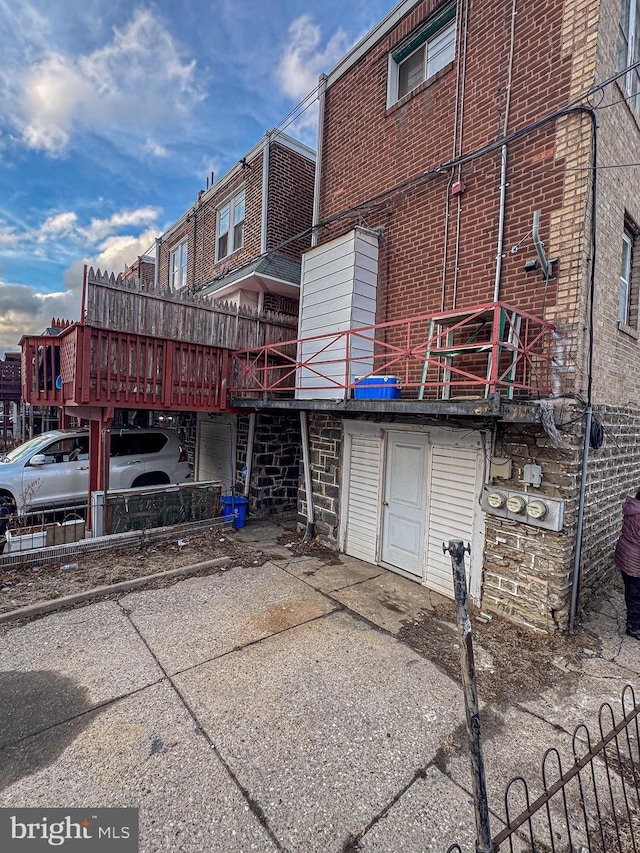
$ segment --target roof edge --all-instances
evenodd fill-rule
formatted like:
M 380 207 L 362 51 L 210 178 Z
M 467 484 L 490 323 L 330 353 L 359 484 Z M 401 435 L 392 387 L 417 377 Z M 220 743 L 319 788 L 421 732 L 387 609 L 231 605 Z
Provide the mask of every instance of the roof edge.
M 400 22 L 402 18 L 422 0 L 403 0 L 377 25 L 357 43 L 333 69 L 328 73 L 326 83 L 327 88 L 333 84 L 361 59 L 369 50 Z

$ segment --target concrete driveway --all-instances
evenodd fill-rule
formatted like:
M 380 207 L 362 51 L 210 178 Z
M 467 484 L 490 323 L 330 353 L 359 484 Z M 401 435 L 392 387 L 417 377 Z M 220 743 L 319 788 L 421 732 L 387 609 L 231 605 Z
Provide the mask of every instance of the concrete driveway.
M 445 851 L 454 840 L 473 850 L 474 826 L 467 757 L 447 762 L 443 751 L 465 719 L 461 691 L 436 665 L 395 638 L 403 620 L 431 607 L 432 597 L 424 588 L 349 557 L 326 563 L 311 557 L 297 558 L 283 555 L 257 568 L 232 567 L 215 575 L 184 580 L 163 589 L 135 593 L 55 614 L 9 630 L 0 639 L 0 807 L 139 806 L 141 850 L 237 853 L 244 851 L 386 851 Z M 496 797 L 509 775 L 539 761 L 542 751 L 559 737 L 558 715 L 581 722 L 602 695 L 619 696 L 619 686 L 634 678 L 639 668 L 609 659 L 606 689 L 596 693 L 587 685 L 584 697 L 541 697 L 529 707 L 506 709 L 500 738 L 487 740 L 488 767 Z M 613 604 L 593 616 L 603 632 L 612 631 L 617 615 Z M 268 537 L 268 526 L 246 527 L 245 537 Z M 519 755 L 509 732 L 521 740 Z

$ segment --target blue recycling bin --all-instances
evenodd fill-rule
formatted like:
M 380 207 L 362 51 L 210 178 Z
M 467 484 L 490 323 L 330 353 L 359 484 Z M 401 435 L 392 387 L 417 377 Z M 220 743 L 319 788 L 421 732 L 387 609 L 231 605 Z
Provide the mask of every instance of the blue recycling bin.
M 222 514 L 223 519 L 233 518 L 233 527 L 236 529 L 243 528 L 245 524 L 248 499 L 237 496 L 221 496 Z

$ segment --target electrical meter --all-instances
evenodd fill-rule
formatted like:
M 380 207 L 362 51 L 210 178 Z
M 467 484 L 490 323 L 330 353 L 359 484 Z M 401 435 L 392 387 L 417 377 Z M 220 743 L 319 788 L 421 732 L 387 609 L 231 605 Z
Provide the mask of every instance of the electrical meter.
M 496 509 L 502 508 L 506 503 L 506 497 L 503 493 L 499 492 L 490 492 L 487 497 L 487 502 L 491 508 Z
M 507 503 L 507 507 L 510 512 L 515 514 L 519 514 L 523 512 L 525 508 L 526 504 L 524 499 L 517 495 L 513 495 L 508 498 Z
M 547 515 L 548 509 L 545 503 L 540 500 L 530 500 L 527 506 L 527 515 L 536 520 L 543 519 Z

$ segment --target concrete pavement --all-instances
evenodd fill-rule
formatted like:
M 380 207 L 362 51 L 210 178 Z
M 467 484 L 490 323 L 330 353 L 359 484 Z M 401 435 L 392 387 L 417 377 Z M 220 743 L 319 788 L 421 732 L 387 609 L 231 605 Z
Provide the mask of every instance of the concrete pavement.
M 141 850 L 236 853 L 243 851 L 322 853 L 359 850 L 381 853 L 443 851 L 455 840 L 471 851 L 475 835 L 467 752 L 453 749 L 465 725 L 461 689 L 437 665 L 396 638 L 404 621 L 430 611 L 438 597 L 418 585 L 360 561 L 295 557 L 268 547 L 278 558 L 257 567 L 232 567 L 211 576 L 182 580 L 166 588 L 139 592 L 55 614 L 8 630 L 0 638 L 0 806 L 139 806 Z M 601 656 L 584 660 L 583 677 L 567 691 L 544 691 L 514 707 L 483 709 L 490 803 L 498 808 L 505 782 L 516 772 L 538 772 L 541 755 L 550 744 L 566 743 L 573 726 L 592 717 L 604 699 L 618 699 L 624 683 L 639 684 L 640 648 L 620 630 L 624 602 L 615 590 L 588 619 L 603 640 Z M 275 525 L 255 524 L 240 532 L 249 541 L 274 543 Z M 501 825 L 493 814 L 494 833 Z

